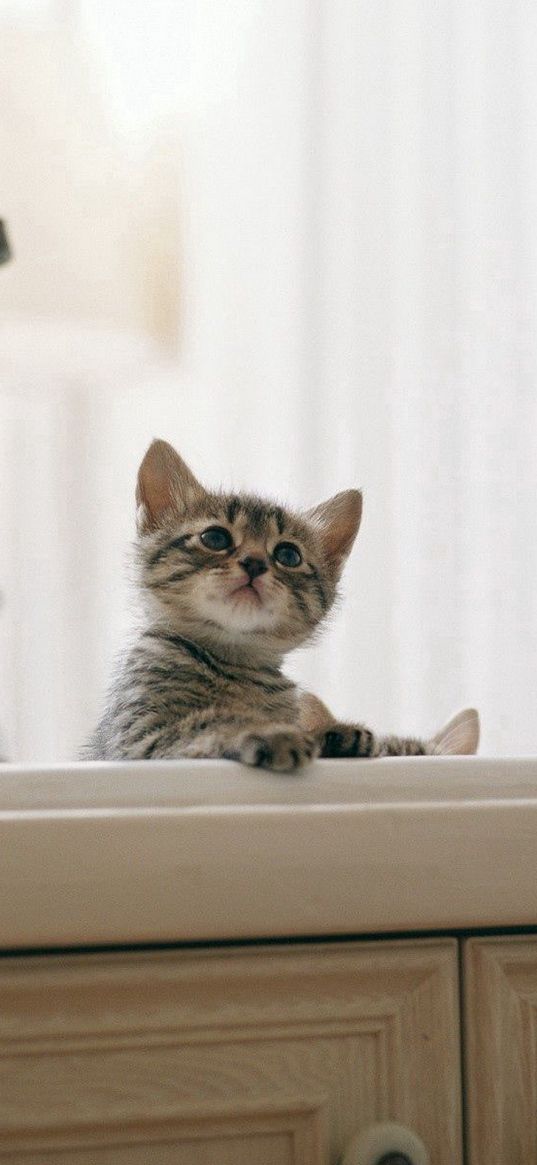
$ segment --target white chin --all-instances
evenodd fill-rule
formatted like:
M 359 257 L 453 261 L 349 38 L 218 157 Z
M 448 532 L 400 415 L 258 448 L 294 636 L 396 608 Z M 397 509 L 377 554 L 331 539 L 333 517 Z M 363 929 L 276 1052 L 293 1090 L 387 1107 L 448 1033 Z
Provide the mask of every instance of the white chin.
M 242 632 L 273 628 L 275 624 L 274 613 L 268 606 L 252 597 L 245 597 L 235 598 L 231 597 L 225 600 L 207 599 L 200 604 L 200 613 L 204 617 L 219 625 L 224 630 Z

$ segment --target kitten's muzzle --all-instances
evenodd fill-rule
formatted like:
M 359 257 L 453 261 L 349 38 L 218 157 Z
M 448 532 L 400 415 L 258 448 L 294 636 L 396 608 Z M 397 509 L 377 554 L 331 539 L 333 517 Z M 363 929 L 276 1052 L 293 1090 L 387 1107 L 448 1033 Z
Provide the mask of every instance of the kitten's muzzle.
M 250 581 L 251 582 L 260 575 L 264 573 L 268 570 L 268 563 L 262 558 L 248 556 L 239 561 L 239 565 L 243 568 L 248 576 Z

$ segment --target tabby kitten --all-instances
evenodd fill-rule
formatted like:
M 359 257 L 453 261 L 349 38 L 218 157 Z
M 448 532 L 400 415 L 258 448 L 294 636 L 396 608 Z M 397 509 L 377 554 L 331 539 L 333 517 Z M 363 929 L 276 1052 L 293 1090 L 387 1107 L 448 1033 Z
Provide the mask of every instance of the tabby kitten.
M 152 442 L 140 467 L 136 492 L 140 583 L 146 602 L 145 626 L 123 663 L 109 696 L 108 707 L 85 751 L 86 759 L 225 758 L 280 772 L 296 770 L 315 757 L 369 757 L 476 751 L 478 735 L 477 713 L 467 709 L 431 740 L 376 736 L 364 725 L 339 723 L 316 697 L 301 692 L 280 670 L 284 655 L 311 637 L 332 606 L 343 565 L 357 535 L 363 502 L 358 490 L 347 490 L 301 515 L 249 495 L 216 493 L 205 489 L 170 445 L 161 440 Z

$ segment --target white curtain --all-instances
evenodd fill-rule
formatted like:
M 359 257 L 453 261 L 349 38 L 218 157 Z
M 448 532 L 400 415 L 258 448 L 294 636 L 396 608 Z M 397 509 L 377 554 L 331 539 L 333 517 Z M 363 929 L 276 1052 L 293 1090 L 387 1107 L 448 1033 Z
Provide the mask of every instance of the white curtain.
M 111 661 L 131 618 L 122 562 L 132 529 L 133 476 L 146 444 L 156 434 L 173 441 L 207 483 L 250 487 L 305 506 L 356 483 L 365 489 L 364 523 L 345 577 L 344 601 L 322 643 L 295 658 L 291 668 L 338 712 L 389 730 L 429 732 L 466 702 L 481 708 L 485 753 L 536 753 L 537 722 L 533 714 L 537 638 L 536 579 L 537 407 L 537 9 L 525 0 L 378 1 L 352 0 L 204 0 L 54 4 L 0 0 L 1 53 L 12 65 L 0 73 L 2 170 L 0 208 L 10 227 L 17 258 L 0 272 L 0 360 L 2 589 L 0 718 L 12 757 L 51 760 L 72 757 L 97 712 Z

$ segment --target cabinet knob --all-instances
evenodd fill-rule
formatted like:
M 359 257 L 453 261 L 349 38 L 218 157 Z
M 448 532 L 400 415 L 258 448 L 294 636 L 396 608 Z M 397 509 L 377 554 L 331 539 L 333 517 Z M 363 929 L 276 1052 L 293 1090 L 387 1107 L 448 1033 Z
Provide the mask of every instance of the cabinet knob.
M 0 220 L 0 264 L 5 262 L 9 259 L 11 254 L 8 240 L 4 224 L 2 220 Z
M 355 1136 L 349 1144 L 340 1161 L 340 1165 L 430 1165 L 429 1154 L 422 1141 L 413 1131 L 399 1124 L 390 1122 L 373 1125 L 363 1132 Z

